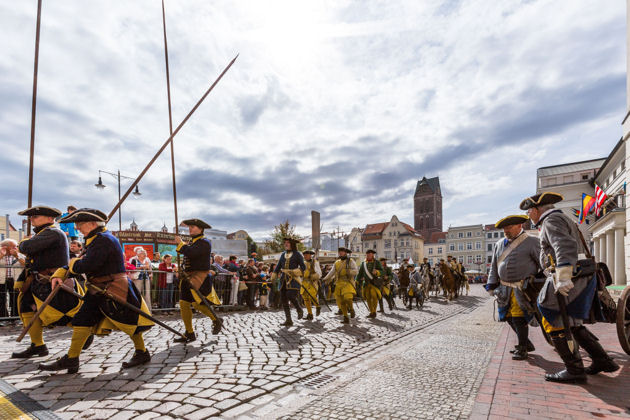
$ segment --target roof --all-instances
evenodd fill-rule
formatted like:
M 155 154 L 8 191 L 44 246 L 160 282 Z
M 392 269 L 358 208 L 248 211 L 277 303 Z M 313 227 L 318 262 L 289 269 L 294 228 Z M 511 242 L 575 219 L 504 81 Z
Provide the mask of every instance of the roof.
M 576 172 L 588 170 L 595 170 L 599 169 L 606 160 L 606 158 L 599 158 L 590 160 L 562 164 L 538 168 L 537 173 L 538 176 L 547 176 L 563 174 Z
M 439 177 L 428 178 L 424 177 L 422 179 L 417 182 L 417 184 L 415 194 L 418 194 L 420 190 L 423 185 L 428 185 L 429 187 L 434 193 L 440 189 L 439 178 Z
M 422 237 L 422 235 L 418 232 L 415 230 L 414 230 L 412 226 L 403 222 L 400 222 L 410 234 L 420 237 Z
M 447 236 L 447 232 L 432 232 L 430 238 L 429 243 L 438 243 L 440 239 L 441 240 L 445 240 Z
M 381 234 L 390 222 L 384 222 L 382 223 L 370 224 L 366 225 L 365 229 L 362 233 L 366 235 L 373 234 Z

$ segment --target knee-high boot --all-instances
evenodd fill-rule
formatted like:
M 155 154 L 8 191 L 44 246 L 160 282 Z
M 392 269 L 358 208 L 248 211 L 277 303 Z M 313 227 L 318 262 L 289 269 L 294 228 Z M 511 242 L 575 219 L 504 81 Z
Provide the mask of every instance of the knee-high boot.
M 584 326 L 579 326 L 571 329 L 574 336 L 579 345 L 589 354 L 593 362 L 590 366 L 585 369 L 585 373 L 592 375 L 602 372 L 614 372 L 620 368 L 606 352 L 599 342 L 597 337 L 593 334 Z
M 586 376 L 582 360 L 577 349 L 575 351 L 571 351 L 567 339 L 563 331 L 552 333 L 551 338 L 554 346 L 564 363 L 566 368 L 559 372 L 547 374 L 545 376 L 546 381 L 572 383 L 582 383 L 586 381 Z

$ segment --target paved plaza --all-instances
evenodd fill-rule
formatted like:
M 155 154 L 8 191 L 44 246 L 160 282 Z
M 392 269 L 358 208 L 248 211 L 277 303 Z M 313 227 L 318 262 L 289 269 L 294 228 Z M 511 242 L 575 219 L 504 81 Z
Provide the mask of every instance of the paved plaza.
M 531 335 L 538 349 L 524 362 L 512 362 L 508 350 L 514 346 L 515 337 L 506 324 L 494 322 L 492 301 L 479 285 L 473 285 L 470 294 L 454 302 L 432 297 L 421 310 L 399 309 L 373 320 L 366 319 L 367 311 L 361 302 L 357 302 L 358 316 L 348 325 L 342 325 L 339 318 L 327 310 L 314 322 L 299 321 L 291 328 L 279 327 L 284 318 L 281 311 L 227 313 L 224 333 L 214 337 L 210 334 L 211 324 L 206 317 L 195 317 L 198 340 L 185 346 L 173 343 L 171 334 L 157 327 L 146 334 L 146 342 L 153 355 L 151 363 L 136 369 L 120 372 L 120 364 L 132 355 L 131 341 L 122 332 L 99 338 L 81 357 L 82 364 L 78 374 L 53 374 L 37 371 L 37 363 L 63 355 L 69 345 L 70 329 L 60 328 L 44 331 L 51 353 L 48 357 L 25 360 L 9 359 L 10 353 L 23 345 L 15 343 L 17 328 L 1 328 L 0 372 L 4 381 L 23 392 L 22 398 L 37 402 L 50 410 L 50 415 L 68 419 L 166 419 L 173 418 L 304 419 L 327 418 L 350 419 L 381 419 L 546 418 L 560 418 L 569 413 L 575 418 L 629 418 L 630 412 L 624 392 L 630 388 L 629 357 L 621 353 L 611 324 L 597 325 L 597 332 L 622 366 L 618 373 L 593 377 L 585 387 L 547 385 L 542 378 L 545 371 L 560 368 L 559 359 L 534 328 Z M 176 316 L 164 317 L 169 325 L 181 329 L 181 322 Z M 567 402 L 569 397 L 581 399 L 581 404 L 572 407 Z

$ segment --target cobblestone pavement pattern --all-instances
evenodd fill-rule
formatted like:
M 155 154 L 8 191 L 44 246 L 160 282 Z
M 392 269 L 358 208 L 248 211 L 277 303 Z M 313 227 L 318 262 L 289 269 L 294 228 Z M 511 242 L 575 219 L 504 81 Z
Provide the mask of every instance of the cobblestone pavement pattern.
M 428 301 L 422 310 L 398 310 L 368 321 L 366 308 L 358 301 L 357 318 L 348 326 L 341 325 L 340 318 L 325 310 L 315 322 L 297 321 L 293 328 L 279 327 L 285 316 L 279 311 L 226 314 L 224 331 L 219 336 L 211 336 L 211 321 L 203 316 L 194 318 L 198 341 L 185 345 L 172 343 L 173 334 L 155 326 L 144 337 L 152 356 L 151 362 L 141 367 L 120 372 L 121 362 L 131 357 L 134 348 L 128 337 L 119 332 L 95 340 L 91 348 L 81 354 L 81 368 L 77 374 L 52 374 L 40 372 L 37 368 L 39 362 L 62 356 L 68 349 L 71 332 L 70 328 L 58 328 L 44 332 L 50 352 L 50 356 L 27 360 L 9 359 L 11 352 L 26 345 L 15 343 L 17 328 L 0 327 L 0 374 L 2 378 L 63 418 L 128 419 L 176 418 L 203 419 L 215 416 L 236 417 L 257 408 L 256 403 L 292 391 L 290 386 L 367 354 L 378 353 L 397 341 L 438 321 L 473 309 L 489 301 L 480 286 L 473 286 L 471 295 L 449 304 L 442 298 Z M 409 382 L 419 387 L 415 401 L 419 404 L 426 399 L 436 406 L 444 405 L 438 413 L 454 412 L 457 403 L 450 398 L 468 395 L 475 379 L 472 371 L 481 369 L 488 344 L 477 331 L 488 327 L 453 322 L 444 336 L 421 334 L 423 345 L 387 363 L 388 368 L 378 375 L 381 383 L 405 372 L 396 386 L 401 393 Z M 447 384 L 437 396 L 433 390 L 426 396 L 429 383 L 441 381 L 447 377 Z M 165 317 L 167 324 L 183 330 L 182 322 L 173 316 Z M 398 405 L 412 397 L 408 396 L 391 401 Z M 466 376 L 462 379 L 457 372 L 463 369 Z
M 486 302 L 471 313 L 465 313 L 422 330 L 381 351 L 370 354 L 340 366 L 338 372 L 328 375 L 338 378 L 321 390 L 298 386 L 294 386 L 294 399 L 289 396 L 267 403 L 267 407 L 252 412 L 252 418 L 264 414 L 265 410 L 275 412 L 280 419 L 293 420 L 324 418 L 355 419 L 452 419 L 467 418 L 471 413 L 475 398 L 503 325 L 493 321 L 491 300 Z

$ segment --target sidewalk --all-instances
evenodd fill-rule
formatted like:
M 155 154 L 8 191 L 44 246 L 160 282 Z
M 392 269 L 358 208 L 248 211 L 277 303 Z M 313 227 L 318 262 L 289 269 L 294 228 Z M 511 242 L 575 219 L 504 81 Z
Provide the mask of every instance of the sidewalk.
M 588 377 L 588 383 L 579 385 L 558 384 L 544 381 L 544 374 L 563 369 L 563 363 L 550 345 L 546 343 L 539 328 L 530 328 L 530 337 L 536 348 L 527 361 L 513 361 L 509 352 L 516 343 L 516 336 L 506 323 L 504 327 L 478 393 L 471 419 L 538 419 L 545 418 L 562 419 L 566 418 L 579 419 L 611 419 L 630 418 L 630 356 L 624 353 L 618 341 L 614 324 L 599 324 L 587 326 L 590 330 L 598 336 L 603 346 L 622 368 L 611 374 L 600 374 Z M 586 366 L 590 365 L 590 359 L 583 350 L 582 354 Z

